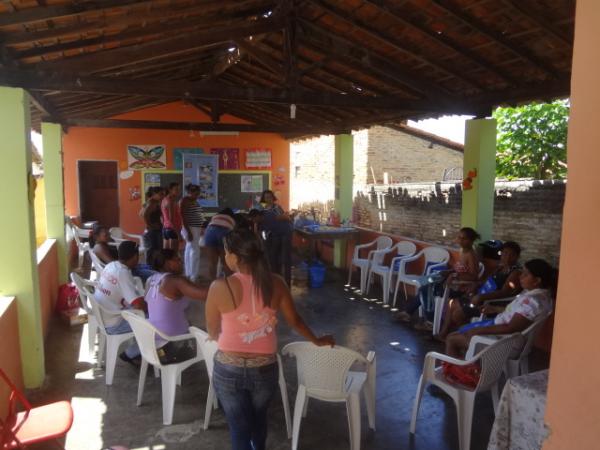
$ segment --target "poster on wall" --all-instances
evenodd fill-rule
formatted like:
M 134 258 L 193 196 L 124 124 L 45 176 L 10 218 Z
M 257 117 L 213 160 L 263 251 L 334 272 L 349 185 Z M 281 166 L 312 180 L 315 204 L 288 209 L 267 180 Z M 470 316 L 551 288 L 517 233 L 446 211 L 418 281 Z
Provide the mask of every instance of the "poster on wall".
M 166 158 L 165 145 L 127 145 L 127 153 L 128 169 L 131 170 L 158 169 L 166 169 Z
M 204 152 L 202 148 L 173 148 L 173 166 L 175 170 L 183 170 L 183 154 L 203 154 Z
M 154 173 L 146 173 L 145 176 L 145 186 L 148 187 L 160 187 L 161 185 L 161 179 L 160 174 Z
M 271 149 L 247 149 L 246 154 L 246 162 L 245 166 L 249 169 L 271 169 Z
M 241 175 L 241 192 L 246 193 L 254 193 L 263 191 L 263 175 Z
M 183 153 L 183 186 L 192 183 L 198 185 L 200 189 L 200 194 L 198 200 L 199 204 L 204 207 L 218 207 L 218 155 L 198 154 L 187 154 Z
M 219 159 L 219 170 L 240 170 L 239 157 L 239 148 L 211 148 L 209 153 L 213 154 L 218 155 Z

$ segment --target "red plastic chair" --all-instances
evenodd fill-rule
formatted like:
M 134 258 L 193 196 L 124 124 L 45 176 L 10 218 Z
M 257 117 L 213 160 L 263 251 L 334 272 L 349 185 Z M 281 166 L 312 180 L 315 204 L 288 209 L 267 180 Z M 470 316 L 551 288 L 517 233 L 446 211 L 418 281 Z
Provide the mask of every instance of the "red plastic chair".
M 10 391 L 8 405 L 8 413 L 3 422 L 0 418 L 0 445 L 1 450 L 27 448 L 28 445 L 57 439 L 63 436 L 70 430 L 73 420 L 73 411 L 69 401 L 61 401 L 38 407 L 32 407 L 25 397 L 10 380 L 1 368 L 0 377 L 7 385 Z M 17 404 L 21 404 L 23 411 L 17 412 Z M 53 441 L 57 447 L 62 448 L 58 441 Z

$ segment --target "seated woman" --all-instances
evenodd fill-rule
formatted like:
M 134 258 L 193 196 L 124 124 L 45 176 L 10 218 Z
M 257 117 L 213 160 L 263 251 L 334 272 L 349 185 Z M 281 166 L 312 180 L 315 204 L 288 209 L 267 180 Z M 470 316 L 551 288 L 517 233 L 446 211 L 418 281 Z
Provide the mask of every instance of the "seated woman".
M 473 228 L 465 227 L 460 229 L 455 242 L 459 244 L 460 248 L 460 252 L 458 261 L 454 263 L 453 270 L 448 277 L 447 281 L 452 289 L 450 293 L 451 298 L 462 295 L 462 292 L 468 288 L 469 284 L 466 283 L 477 281 L 479 269 L 479 259 L 473 247 L 474 241 L 481 237 Z M 409 303 L 404 311 L 399 313 L 396 318 L 396 321 L 409 322 L 412 316 L 421 305 L 419 295 L 413 301 Z M 415 328 L 431 330 L 430 325 L 418 326 Z
M 148 320 L 159 330 L 170 337 L 188 333 L 189 323 L 186 316 L 186 310 L 189 305 L 189 299 L 196 300 L 205 300 L 207 295 L 207 288 L 200 287 L 194 284 L 183 275 L 183 263 L 177 251 L 172 249 L 163 249 L 156 252 L 153 265 L 155 270 L 159 272 L 151 276 L 147 282 L 147 291 L 145 297 L 148 308 Z M 194 356 L 194 351 L 189 341 L 171 342 L 157 337 L 156 342 L 161 363 L 169 364 L 185 360 Z
M 103 263 L 107 264 L 113 261 L 118 261 L 118 255 L 117 248 L 108 244 L 111 240 L 108 229 L 103 226 L 99 226 L 94 229 L 93 234 L 93 239 L 95 243 L 93 250 L 95 254 Z
M 480 307 L 485 300 L 499 299 L 513 296 L 517 294 L 521 291 L 520 278 L 520 269 L 518 262 L 521 250 L 519 244 L 513 241 L 506 241 L 501 248 L 501 252 L 500 261 L 496 270 L 483 284 L 478 287 L 477 294 L 471 296 L 470 293 L 465 295 L 459 296 L 450 301 L 447 310 L 439 337 L 441 339 L 445 338 L 449 332 L 468 322 L 471 319 L 480 315 Z
M 536 320 L 549 312 L 552 308 L 552 299 L 555 293 L 556 283 L 556 271 L 545 261 L 541 259 L 534 259 L 526 262 L 520 276 L 520 283 L 523 290 L 502 312 L 500 307 L 486 306 L 483 310 L 484 314 L 499 313 L 494 319 L 489 319 L 466 325 L 457 332 L 449 334 L 446 340 L 446 353 L 450 356 L 462 358 L 467 350 L 472 336 L 477 335 L 489 335 L 510 334 L 523 331 Z

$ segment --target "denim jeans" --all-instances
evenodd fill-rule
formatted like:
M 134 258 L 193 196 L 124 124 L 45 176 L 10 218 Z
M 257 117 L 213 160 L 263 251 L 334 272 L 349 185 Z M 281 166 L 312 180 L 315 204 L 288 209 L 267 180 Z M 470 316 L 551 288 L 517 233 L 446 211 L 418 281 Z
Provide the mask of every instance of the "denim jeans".
M 105 328 L 107 334 L 112 335 L 123 334 L 132 332 L 131 326 L 125 319 L 121 319 L 121 320 L 118 324 L 111 326 Z M 135 338 L 133 342 L 125 351 L 126 355 L 130 358 L 135 358 L 140 356 L 140 351 Z
M 267 365 L 262 367 L 248 368 L 227 365 L 215 360 L 213 375 L 212 381 L 219 401 L 226 416 L 229 425 L 232 442 L 232 450 L 264 450 L 267 436 L 267 413 L 268 407 L 278 387 L 278 367 L 277 363 Z

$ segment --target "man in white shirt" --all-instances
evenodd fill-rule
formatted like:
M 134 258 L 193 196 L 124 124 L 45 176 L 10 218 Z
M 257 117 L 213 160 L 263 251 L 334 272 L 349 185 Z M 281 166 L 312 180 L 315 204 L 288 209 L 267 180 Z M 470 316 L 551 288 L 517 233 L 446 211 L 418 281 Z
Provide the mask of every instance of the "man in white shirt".
M 120 334 L 132 332 L 130 325 L 119 313 L 125 309 L 138 309 L 145 310 L 144 294 L 137 289 L 131 270 L 138 264 L 139 256 L 137 243 L 130 241 L 124 241 L 119 245 L 118 252 L 119 260 L 107 264 L 100 277 L 95 292 L 95 300 L 103 307 L 102 316 L 108 334 Z M 124 352 L 119 355 L 122 360 L 134 364 L 140 355 L 138 346 L 134 343 Z

